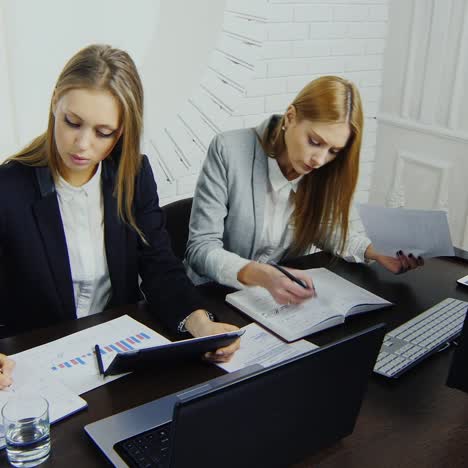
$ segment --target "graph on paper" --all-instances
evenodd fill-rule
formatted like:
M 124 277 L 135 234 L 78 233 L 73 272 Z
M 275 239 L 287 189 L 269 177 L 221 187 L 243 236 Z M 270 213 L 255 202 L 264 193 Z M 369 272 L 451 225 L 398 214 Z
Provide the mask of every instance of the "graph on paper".
M 134 350 L 148 346 L 144 342 L 151 343 L 151 335 L 142 331 L 134 335 L 126 337 L 120 340 L 100 346 L 100 351 L 105 360 L 108 354 L 112 354 Z M 62 369 L 71 369 L 75 366 L 94 364 L 96 358 L 94 349 L 92 352 L 88 352 L 80 356 L 76 356 L 67 361 L 52 364 L 50 368 L 53 371 L 59 371 Z M 145 346 L 138 346 L 143 343 Z
M 94 349 L 97 343 L 100 348 L 104 363 L 112 360 L 116 353 L 147 347 L 163 345 L 169 343 L 170 341 L 150 328 L 128 316 L 125 315 L 116 319 L 81 331 L 43 345 L 19 353 L 11 357 L 18 362 L 34 362 L 36 368 L 60 381 L 77 394 L 81 394 L 121 377 L 117 375 L 103 377 L 100 373 L 98 368 Z

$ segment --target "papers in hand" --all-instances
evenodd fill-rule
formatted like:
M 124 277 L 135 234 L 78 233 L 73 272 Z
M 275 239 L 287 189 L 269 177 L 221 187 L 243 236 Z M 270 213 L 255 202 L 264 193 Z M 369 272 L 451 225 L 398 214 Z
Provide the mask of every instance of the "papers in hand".
M 454 256 L 454 251 L 447 219 L 446 211 L 438 211 L 380 207 L 361 203 L 358 207 L 361 220 L 368 236 L 371 240 L 376 250 L 390 256 L 394 256 L 398 250 L 402 250 L 405 254 L 411 253 L 416 256 L 428 257 L 443 256 Z
M 359 287 L 324 268 L 306 270 L 307 274 L 312 278 L 318 295 L 298 305 L 278 305 L 266 289 L 259 287 L 252 287 L 226 295 L 226 301 L 239 309 L 248 315 L 254 320 L 268 328 L 287 341 L 293 341 L 308 335 L 344 322 L 346 316 L 361 313 L 393 304 Z

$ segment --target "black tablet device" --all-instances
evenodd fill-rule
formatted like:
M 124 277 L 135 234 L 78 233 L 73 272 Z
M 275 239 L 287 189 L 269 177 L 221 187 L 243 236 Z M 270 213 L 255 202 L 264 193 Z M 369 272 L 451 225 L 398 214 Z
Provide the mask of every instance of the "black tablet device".
M 162 345 L 117 353 L 106 369 L 103 368 L 102 358 L 100 352 L 96 352 L 96 357 L 98 361 L 99 369 L 104 376 L 129 372 L 141 369 L 150 368 L 156 365 L 166 365 L 173 362 L 200 358 L 205 352 L 212 351 L 227 346 L 244 334 L 244 330 L 237 330 L 232 332 L 190 339 L 183 340 Z

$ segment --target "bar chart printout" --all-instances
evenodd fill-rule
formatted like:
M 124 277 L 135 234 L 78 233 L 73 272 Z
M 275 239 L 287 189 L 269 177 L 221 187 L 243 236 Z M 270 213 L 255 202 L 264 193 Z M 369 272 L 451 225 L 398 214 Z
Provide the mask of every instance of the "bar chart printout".
M 17 354 L 13 358 L 36 363 L 37 368 L 59 380 L 77 394 L 82 394 L 104 384 L 121 377 L 121 375 L 103 377 L 99 372 L 95 355 L 95 344 L 99 345 L 104 362 L 111 361 L 116 353 L 165 344 L 171 342 L 158 333 L 127 315 L 125 315 L 116 319 L 67 336 L 57 340 Z
M 151 344 L 145 344 L 145 342 L 151 343 L 152 335 L 144 332 L 145 331 L 141 331 L 135 334 L 105 345 L 100 345 L 100 350 L 104 360 L 113 359 L 106 356 L 109 354 L 113 354 L 121 352 L 125 352 L 135 350 L 143 347 L 152 346 Z M 87 365 L 91 364 L 87 361 L 91 361 L 92 366 L 96 360 L 95 355 L 95 349 L 84 354 L 71 358 L 67 361 L 61 362 L 51 365 L 50 370 L 55 371 L 59 371 L 62 369 L 73 368 L 74 366 Z M 141 347 L 140 344 L 144 344 Z

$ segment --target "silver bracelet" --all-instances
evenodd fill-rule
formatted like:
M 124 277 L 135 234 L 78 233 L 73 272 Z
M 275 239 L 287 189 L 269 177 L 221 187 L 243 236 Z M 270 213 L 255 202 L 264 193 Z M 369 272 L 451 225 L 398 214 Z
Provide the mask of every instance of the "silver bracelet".
M 187 332 L 187 330 L 185 326 L 188 319 L 193 312 L 192 313 L 188 315 L 185 319 L 180 322 L 177 328 L 177 331 L 181 333 Z M 210 321 L 214 321 L 214 316 L 208 311 L 204 309 L 202 309 L 205 313 L 207 317 Z

